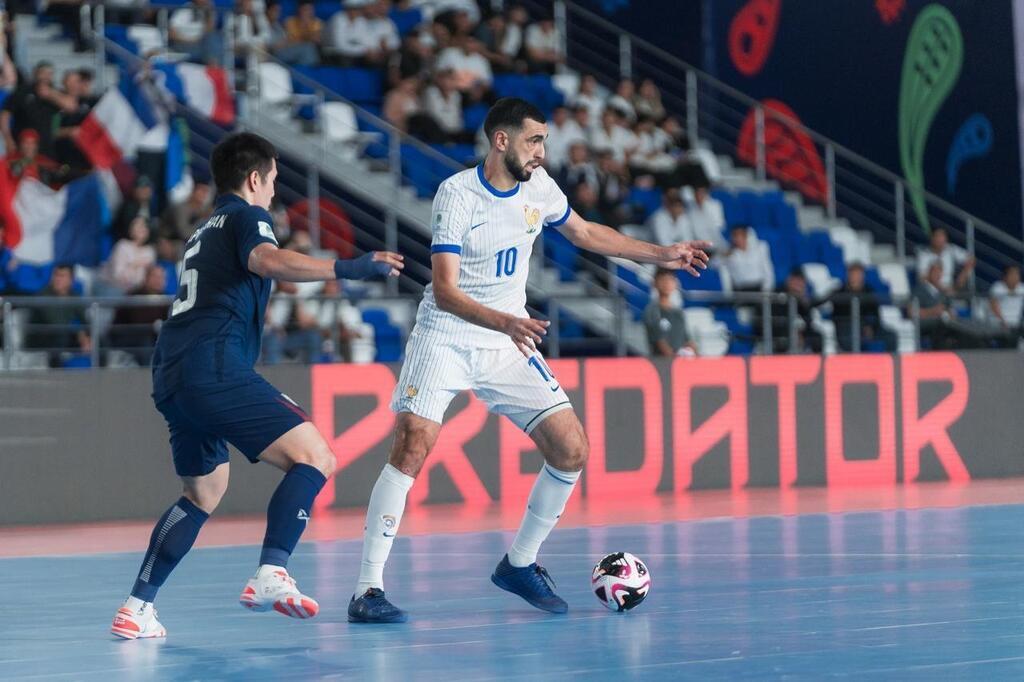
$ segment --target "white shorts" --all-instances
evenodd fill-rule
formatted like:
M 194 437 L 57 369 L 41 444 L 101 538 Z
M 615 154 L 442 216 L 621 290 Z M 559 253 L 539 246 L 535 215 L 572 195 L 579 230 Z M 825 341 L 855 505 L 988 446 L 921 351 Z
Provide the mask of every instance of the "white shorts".
M 517 348 L 491 349 L 470 348 L 440 341 L 435 337 L 427 337 L 413 332 L 406 349 L 405 360 L 391 403 L 391 409 L 397 413 L 406 411 L 441 424 L 449 404 L 460 391 L 471 390 L 493 413 L 506 416 L 528 434 L 549 415 L 564 409 L 571 409 L 571 403 L 539 352 L 527 359 Z

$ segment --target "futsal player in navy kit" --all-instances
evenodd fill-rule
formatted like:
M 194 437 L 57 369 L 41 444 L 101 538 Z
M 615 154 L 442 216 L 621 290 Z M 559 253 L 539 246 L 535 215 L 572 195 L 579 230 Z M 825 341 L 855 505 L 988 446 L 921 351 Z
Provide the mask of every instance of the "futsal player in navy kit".
M 400 254 L 376 251 L 351 260 L 318 259 L 278 248 L 269 211 L 277 171 L 274 145 L 255 134 L 241 133 L 228 136 L 213 150 L 210 165 L 219 194 L 213 214 L 199 226 L 186 244 L 177 295 L 160 333 L 153 358 L 153 399 L 168 425 L 175 469 L 183 483 L 183 494 L 157 522 L 132 592 L 115 616 L 110 632 L 125 639 L 164 637 L 167 631 L 157 620 L 153 602 L 159 588 L 190 548 L 227 489 L 229 474 L 227 442 L 239 449 L 251 462 L 264 461 L 286 472 L 268 505 L 266 533 L 257 571 L 245 586 L 239 602 L 252 611 L 275 610 L 290 617 L 311 618 L 320 610 L 316 600 L 301 593 L 287 571 L 287 562 L 306 525 L 314 499 L 335 468 L 335 456 L 303 410 L 254 371 L 272 279 L 296 282 L 398 275 L 403 266 Z

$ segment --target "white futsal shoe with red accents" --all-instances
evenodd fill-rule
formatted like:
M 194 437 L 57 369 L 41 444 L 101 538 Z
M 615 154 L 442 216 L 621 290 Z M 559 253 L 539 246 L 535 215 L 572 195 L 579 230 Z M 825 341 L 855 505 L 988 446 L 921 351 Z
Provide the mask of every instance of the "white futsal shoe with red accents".
M 263 564 L 247 583 L 239 599 L 240 604 L 251 611 L 262 612 L 272 609 L 286 616 L 303 619 L 311 618 L 317 615 L 320 607 L 315 600 L 301 593 L 285 568 Z
M 158 620 L 156 611 L 152 603 L 144 603 L 142 607 L 138 609 L 129 608 L 126 602 L 115 615 L 111 628 L 111 633 L 118 637 L 130 640 L 148 638 L 166 637 L 166 630 Z

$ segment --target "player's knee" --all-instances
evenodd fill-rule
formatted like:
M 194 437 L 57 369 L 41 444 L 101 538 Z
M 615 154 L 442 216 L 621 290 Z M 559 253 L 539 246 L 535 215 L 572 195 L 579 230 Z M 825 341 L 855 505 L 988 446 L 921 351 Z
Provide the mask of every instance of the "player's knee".
M 334 454 L 325 443 L 322 443 L 306 451 L 294 455 L 291 457 L 293 464 L 304 464 L 314 467 L 323 474 L 326 478 L 330 478 L 334 473 L 336 469 L 336 459 Z
M 208 514 L 212 514 L 219 504 L 227 489 L 227 479 L 222 482 L 218 481 L 203 481 L 199 484 L 187 485 L 183 492 L 183 496 L 202 510 Z
M 408 445 L 400 449 L 397 448 L 393 450 L 389 458 L 389 463 L 403 473 L 414 478 L 417 477 L 422 468 L 428 453 L 426 447 L 417 447 L 414 445 Z
M 562 449 L 560 466 L 558 467 L 566 471 L 581 471 L 585 466 L 589 457 L 589 443 L 584 432 L 580 430 L 575 437 L 570 440 Z

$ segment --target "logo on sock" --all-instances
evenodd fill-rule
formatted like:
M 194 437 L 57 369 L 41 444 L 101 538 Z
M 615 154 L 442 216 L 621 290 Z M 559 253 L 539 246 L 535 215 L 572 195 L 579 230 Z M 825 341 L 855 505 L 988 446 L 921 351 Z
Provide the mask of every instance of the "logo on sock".
M 308 523 L 310 517 L 305 509 L 299 509 L 298 513 L 296 518 L 304 522 Z
M 383 533 L 383 537 L 395 537 L 396 534 L 395 529 L 397 522 L 396 518 L 391 515 L 382 515 L 381 519 L 385 529 Z

